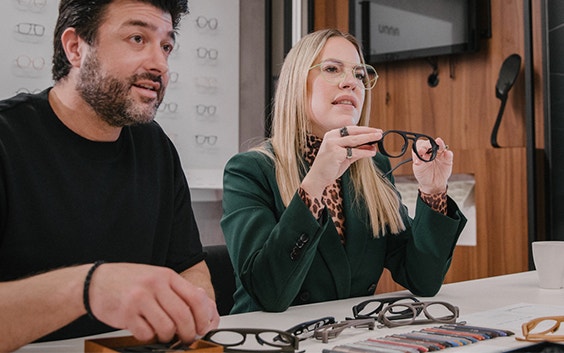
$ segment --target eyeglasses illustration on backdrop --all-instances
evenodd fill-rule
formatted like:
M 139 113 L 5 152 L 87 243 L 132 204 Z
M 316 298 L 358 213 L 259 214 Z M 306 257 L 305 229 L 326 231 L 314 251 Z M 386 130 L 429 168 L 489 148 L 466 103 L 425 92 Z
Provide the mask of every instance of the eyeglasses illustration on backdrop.
M 218 80 L 214 77 L 205 76 L 195 77 L 195 84 L 196 88 L 199 93 L 203 93 L 212 94 L 216 92 L 218 88 Z
M 14 0 L 20 10 L 24 10 L 36 12 L 42 11 L 46 6 L 47 4 L 47 0 Z
M 207 18 L 204 16 L 199 15 L 196 19 L 196 26 L 200 29 L 205 29 L 207 28 L 211 30 L 216 30 L 218 26 L 218 19 L 216 18 Z
M 214 105 L 209 105 L 199 104 L 197 105 L 196 106 L 196 112 L 198 116 L 203 117 L 207 117 L 214 116 L 216 113 L 217 107 Z
M 41 92 L 43 90 L 39 88 L 34 89 L 30 89 L 25 87 L 21 87 L 14 93 L 18 94 L 22 93 L 31 94 L 36 94 Z
M 48 70 L 45 70 L 46 66 L 46 62 L 44 58 L 40 56 L 34 57 L 28 55 L 22 54 L 13 60 L 12 71 L 13 76 L 34 78 L 42 76 Z
M 215 145 L 218 139 L 218 135 L 208 135 L 196 134 L 195 137 L 196 144 L 200 146 L 208 145 L 211 146 Z
M 19 55 L 15 60 L 15 65 L 20 69 L 25 70 L 29 69 L 38 71 L 42 70 L 45 66 L 45 59 L 42 57 L 31 57 L 27 55 Z
M 197 58 L 202 59 L 217 60 L 218 56 L 218 50 L 213 48 L 198 47 L 196 50 Z
M 177 83 L 179 78 L 179 73 L 175 71 L 170 71 L 168 74 L 170 84 L 171 83 Z
M 44 35 L 45 33 L 45 26 L 44 26 L 40 24 L 33 23 L 24 22 L 16 24 L 15 29 L 16 33 L 23 35 L 40 37 Z
M 178 104 L 174 102 L 162 102 L 157 109 L 158 112 L 163 113 L 167 113 L 172 114 L 176 113 L 178 108 Z

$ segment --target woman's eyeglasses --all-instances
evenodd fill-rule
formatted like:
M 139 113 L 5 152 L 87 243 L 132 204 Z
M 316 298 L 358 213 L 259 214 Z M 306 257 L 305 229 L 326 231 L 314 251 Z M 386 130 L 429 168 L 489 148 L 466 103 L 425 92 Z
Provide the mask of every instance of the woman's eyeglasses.
M 378 78 L 378 74 L 373 66 L 365 64 L 358 64 L 351 66 L 336 60 L 326 60 L 309 68 L 309 70 L 319 68 L 322 76 L 327 82 L 339 84 L 345 80 L 347 73 L 351 73 L 352 77 L 355 79 L 358 86 L 366 90 L 371 90 L 376 84 Z

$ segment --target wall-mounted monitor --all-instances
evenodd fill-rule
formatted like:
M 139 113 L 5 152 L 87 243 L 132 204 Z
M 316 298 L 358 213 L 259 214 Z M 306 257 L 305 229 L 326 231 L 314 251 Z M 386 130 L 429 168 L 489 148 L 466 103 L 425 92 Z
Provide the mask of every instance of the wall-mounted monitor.
M 350 0 L 350 31 L 362 42 L 366 61 L 373 64 L 377 63 L 477 51 L 480 37 L 477 19 L 478 10 L 477 5 L 478 0 Z

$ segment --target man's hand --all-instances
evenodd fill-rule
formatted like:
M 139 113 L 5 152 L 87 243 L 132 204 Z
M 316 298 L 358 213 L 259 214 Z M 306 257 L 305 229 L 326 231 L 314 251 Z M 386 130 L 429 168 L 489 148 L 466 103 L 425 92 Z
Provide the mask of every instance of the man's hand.
M 122 263 L 107 263 L 100 266 L 93 274 L 89 290 L 91 311 L 96 318 L 112 327 L 129 330 L 137 339 L 148 340 L 157 337 L 159 341 L 166 342 L 172 340 L 175 335 L 184 342 L 191 342 L 208 331 L 217 327 L 220 322 L 215 303 L 203 289 L 192 284 L 175 272 L 167 268 L 146 265 Z

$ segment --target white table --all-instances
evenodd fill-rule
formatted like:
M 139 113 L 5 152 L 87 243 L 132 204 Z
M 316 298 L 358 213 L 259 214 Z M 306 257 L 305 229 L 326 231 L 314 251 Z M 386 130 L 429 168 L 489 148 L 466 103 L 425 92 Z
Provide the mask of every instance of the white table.
M 423 301 L 436 300 L 445 301 L 459 307 L 461 320 L 467 321 L 469 325 L 484 326 L 510 330 L 521 336 L 520 325 L 533 317 L 552 315 L 564 315 L 564 289 L 552 290 L 539 288 L 536 271 L 525 272 L 443 285 L 439 293 L 434 298 L 418 298 Z M 372 297 L 362 297 L 293 307 L 281 313 L 253 312 L 222 317 L 220 328 L 269 328 L 283 330 L 302 322 L 327 316 L 334 316 L 337 321 L 352 316 L 352 306 Z M 418 325 L 391 328 L 376 328 L 373 332 L 362 328 L 344 330 L 339 337 L 325 344 L 312 338 L 300 342 L 300 350 L 305 349 L 307 353 L 320 353 L 325 348 L 330 348 L 342 343 L 350 343 L 373 337 L 381 337 L 394 333 L 407 332 L 420 329 L 427 326 L 437 326 L 432 324 L 424 326 Z M 502 352 L 532 343 L 517 342 L 514 337 L 503 337 L 480 342 L 466 346 L 454 348 L 448 348 L 445 352 Z M 84 338 L 28 345 L 16 352 L 51 353 L 78 353 L 84 351 Z M 125 330 L 95 337 L 118 336 L 129 335 Z M 401 294 L 410 294 L 406 291 L 379 295 L 384 298 Z

